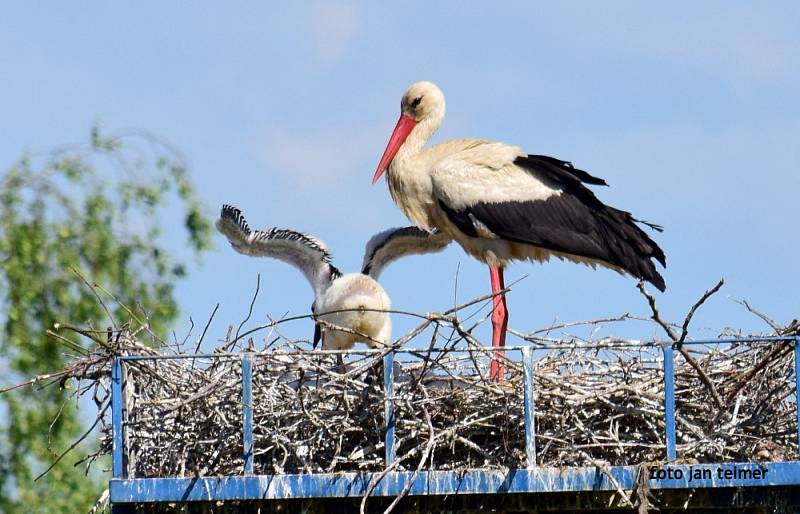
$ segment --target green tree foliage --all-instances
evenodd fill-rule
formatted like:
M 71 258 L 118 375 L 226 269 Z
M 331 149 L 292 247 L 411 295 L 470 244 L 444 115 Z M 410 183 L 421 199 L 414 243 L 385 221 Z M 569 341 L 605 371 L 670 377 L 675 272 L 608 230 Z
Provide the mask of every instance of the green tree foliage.
M 103 308 L 75 272 L 111 291 L 121 302 L 108 304 L 114 318 L 123 322 L 132 316 L 119 305 L 132 306 L 138 319 L 148 319 L 154 333 L 164 333 L 178 314 L 174 286 L 186 273 L 186 267 L 176 259 L 200 255 L 210 244 L 211 224 L 202 211 L 179 155 L 160 140 L 143 133 L 105 138 L 95 128 L 88 143 L 44 154 L 28 154 L 11 167 L 0 182 L 0 297 L 3 303 L 0 313 L 0 388 L 38 374 L 60 369 L 64 363 L 66 347 L 45 334 L 57 322 L 88 323 L 102 330 L 111 324 Z M 86 512 L 104 488 L 98 475 L 74 464 L 81 456 L 80 448 L 57 464 L 44 478 L 34 481 L 84 430 L 85 421 L 62 383 L 49 387 L 31 387 L 0 395 L 0 512 Z M 76 338 L 76 345 L 88 344 Z

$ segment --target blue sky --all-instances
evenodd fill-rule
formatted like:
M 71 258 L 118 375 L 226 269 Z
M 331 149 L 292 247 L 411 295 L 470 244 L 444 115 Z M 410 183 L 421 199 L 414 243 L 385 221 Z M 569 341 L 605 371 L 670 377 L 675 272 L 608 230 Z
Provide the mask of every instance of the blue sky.
M 800 66 L 800 8 L 794 3 L 681 2 L 665 4 L 630 2 L 493 3 L 471 8 L 455 2 L 362 3 L 358 2 L 262 3 L 97 2 L 75 5 L 21 2 L 5 6 L 0 22 L 0 157 L 9 165 L 27 148 L 40 149 L 82 139 L 97 121 L 110 133 L 138 127 L 152 131 L 182 149 L 210 215 L 225 201 L 241 207 L 254 227 L 277 225 L 310 232 L 328 242 L 341 269 L 356 271 L 368 236 L 387 227 L 408 224 L 391 200 L 384 181 L 372 187 L 369 181 L 398 115 L 400 95 L 412 81 L 436 81 L 447 95 L 448 115 L 436 140 L 465 137 L 494 139 L 569 160 L 610 183 L 597 192 L 604 201 L 667 227 L 657 238 L 667 254 L 667 293 L 656 295 L 666 317 L 679 321 L 696 298 L 723 275 L 728 285 L 696 316 L 694 335 L 708 337 L 727 326 L 759 331 L 765 326 L 732 300 L 744 298 L 779 321 L 785 322 L 800 314 L 800 247 L 797 226 L 800 177 Z M 301 274 L 281 263 L 247 258 L 234 253 L 220 237 L 215 248 L 177 290 L 185 314 L 177 333 L 186 327 L 189 314 L 201 324 L 218 301 L 222 305 L 209 335 L 219 338 L 246 313 L 257 273 L 262 273 L 262 290 L 252 319 L 307 313 L 313 297 Z M 507 270 L 508 282 L 524 276 L 509 298 L 511 326 L 527 332 L 558 320 L 588 319 L 648 310 L 633 281 L 609 271 L 556 262 L 543 265 L 517 263 Z M 488 270 L 455 247 L 442 254 L 408 259 L 391 266 L 381 278 L 396 308 L 423 312 L 453 305 L 456 270 L 460 263 L 457 296 L 460 302 L 489 291 Z M 646 338 L 658 333 L 650 325 L 623 329 L 609 327 L 601 333 Z M 310 321 L 282 328 L 289 335 L 311 336 Z M 409 328 L 413 321 L 396 318 L 395 336 Z

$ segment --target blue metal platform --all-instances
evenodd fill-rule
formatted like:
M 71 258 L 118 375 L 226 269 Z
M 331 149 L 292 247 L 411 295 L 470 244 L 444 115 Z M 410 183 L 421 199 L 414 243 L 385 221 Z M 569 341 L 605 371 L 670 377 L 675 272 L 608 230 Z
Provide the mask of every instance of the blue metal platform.
M 115 505 L 167 502 L 203 502 L 229 500 L 250 501 L 261 500 L 353 498 L 362 497 L 379 473 L 253 475 L 252 354 L 235 356 L 242 359 L 243 470 L 239 476 L 183 478 L 129 478 L 125 476 L 124 459 L 123 367 L 127 361 L 159 358 L 134 356 L 115 358 L 112 370 L 113 477 L 110 482 L 110 502 Z M 377 497 L 387 497 L 399 495 L 412 479 L 408 495 L 481 495 L 608 491 L 636 489 L 638 468 L 634 466 L 618 466 L 601 469 L 594 467 L 549 468 L 536 466 L 536 440 L 533 423 L 535 404 L 533 379 L 534 351 L 533 347 L 516 347 L 522 354 L 526 468 L 505 470 L 423 471 L 416 475 L 411 472 L 388 472 L 379 482 L 371 494 Z M 676 464 L 674 347 L 671 343 L 660 346 L 663 352 L 665 432 L 667 464 L 651 469 L 648 484 L 651 490 L 753 488 L 800 486 L 800 461 L 758 463 L 754 462 L 707 464 Z M 384 398 L 387 423 L 385 430 L 385 465 L 390 466 L 395 457 L 395 424 L 392 398 L 395 354 L 402 350 L 384 355 Z M 771 344 L 793 342 L 795 371 L 795 403 L 800 406 L 800 390 L 797 386 L 800 363 L 800 337 L 778 337 L 685 342 L 686 345 L 702 344 L 753 343 Z M 797 436 L 800 443 L 800 409 L 797 409 Z M 190 355 L 169 358 L 220 357 L 216 355 L 199 356 Z
M 115 479 L 111 481 L 110 495 L 114 502 L 158 502 L 319 498 L 363 497 L 371 480 L 378 474 L 368 473 L 343 473 L 339 474 L 177 478 Z M 473 471 L 461 473 L 449 471 L 429 471 L 420 473 L 409 490 L 410 495 L 533 493 L 580 491 L 613 491 L 617 489 L 607 475 L 612 475 L 623 491 L 637 489 L 636 468 L 631 466 L 610 467 L 607 473 L 592 467 L 560 469 L 555 468 Z M 673 476 L 679 472 L 684 478 L 652 479 L 649 484 L 652 490 L 675 489 L 786 486 L 800 485 L 800 462 L 783 462 L 779 463 L 738 463 L 665 466 L 659 469 Z M 373 496 L 397 496 L 413 477 L 414 472 L 390 472 L 382 479 L 372 493 Z M 718 478 L 718 476 L 734 476 L 745 471 L 755 471 L 764 478 L 754 479 Z M 700 474 L 710 474 L 712 478 L 689 479 L 690 468 Z

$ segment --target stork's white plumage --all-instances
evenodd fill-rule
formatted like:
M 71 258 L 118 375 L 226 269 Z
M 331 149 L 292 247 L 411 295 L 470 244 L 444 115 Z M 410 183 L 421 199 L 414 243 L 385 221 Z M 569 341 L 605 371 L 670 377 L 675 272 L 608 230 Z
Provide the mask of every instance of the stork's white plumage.
M 451 240 L 441 233 L 429 233 L 414 227 L 390 229 L 373 236 L 366 245 L 362 273 L 342 273 L 331 263 L 332 257 L 326 245 L 319 239 L 296 231 L 274 228 L 251 231 L 240 209 L 225 204 L 215 225 L 238 253 L 258 257 L 271 257 L 288 263 L 300 270 L 313 288 L 315 297 L 312 309 L 316 319 L 323 320 L 332 326 L 346 328 L 351 332 L 316 326 L 314 344 L 321 338 L 323 349 L 349 349 L 357 342 L 363 342 L 370 347 L 389 344 L 391 336 L 391 321 L 387 311 L 391 306 L 390 299 L 377 279 L 382 270 L 393 261 L 407 255 L 441 252 Z
M 471 255 L 489 265 L 494 299 L 492 346 L 504 346 L 508 318 L 504 295 L 496 294 L 503 289 L 503 268 L 512 260 L 546 261 L 552 256 L 593 266 L 599 265 L 649 281 L 663 291 L 666 285 L 651 259 L 665 265 L 664 253 L 653 240 L 636 225 L 637 220 L 628 213 L 603 204 L 584 184 L 606 185 L 605 181 L 573 166 L 568 162 L 541 155 L 528 155 L 517 146 L 475 139 L 453 140 L 423 149 L 425 144 L 442 123 L 445 113 L 445 100 L 440 88 L 429 82 L 418 82 L 409 87 L 401 100 L 401 114 L 373 178 L 374 183 L 388 167 L 389 190 L 396 204 L 413 223 L 427 230 L 437 229 L 455 240 Z M 494 360 L 491 373 L 497 378 L 502 371 Z

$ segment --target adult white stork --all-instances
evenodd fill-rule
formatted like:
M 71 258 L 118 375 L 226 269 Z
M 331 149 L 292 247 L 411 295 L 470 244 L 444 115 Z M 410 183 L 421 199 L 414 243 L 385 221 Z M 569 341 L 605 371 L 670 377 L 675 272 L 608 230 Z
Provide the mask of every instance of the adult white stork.
M 442 251 L 452 240 L 440 233 L 429 233 L 414 227 L 390 229 L 375 235 L 367 242 L 361 273 L 342 274 L 331 262 L 332 257 L 325 243 L 315 237 L 288 229 L 273 228 L 251 231 L 241 211 L 235 207 L 225 204 L 215 225 L 238 253 L 258 257 L 271 257 L 285 262 L 300 270 L 313 288 L 315 299 L 312 305 L 313 315 L 333 326 L 349 329 L 344 331 L 320 327 L 320 323 L 315 324 L 314 346 L 322 339 L 322 349 L 350 349 L 358 340 L 370 347 L 391 344 L 391 321 L 387 311 L 391 306 L 389 297 L 377 280 L 386 265 L 404 256 Z
M 422 148 L 442 123 L 445 113 L 445 100 L 442 91 L 431 82 L 419 82 L 410 86 L 401 99 L 401 115 L 373 177 L 375 183 L 387 168 L 389 190 L 396 204 L 413 223 L 427 231 L 437 229 L 456 240 L 468 253 L 489 266 L 494 299 L 492 346 L 504 346 L 508 316 L 505 297 L 496 293 L 504 289 L 503 268 L 512 260 L 547 261 L 551 256 L 593 266 L 600 265 L 650 282 L 663 292 L 665 283 L 651 259 L 665 265 L 665 255 L 656 243 L 636 225 L 637 221 L 630 213 L 605 205 L 583 184 L 606 185 L 605 181 L 575 167 L 571 163 L 542 155 L 528 155 L 517 146 L 475 139 L 454 140 Z M 492 363 L 492 376 L 498 379 L 501 369 L 496 358 Z M 656 230 L 661 227 L 645 223 Z

